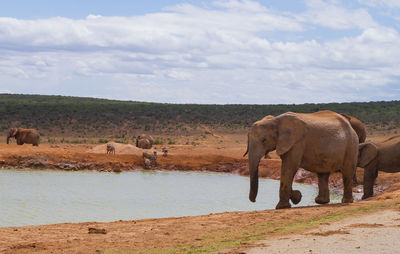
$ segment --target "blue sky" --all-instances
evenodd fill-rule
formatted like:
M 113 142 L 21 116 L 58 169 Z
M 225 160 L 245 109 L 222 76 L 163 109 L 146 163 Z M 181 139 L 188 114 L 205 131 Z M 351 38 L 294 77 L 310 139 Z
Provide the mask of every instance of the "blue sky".
M 13 1 L 2 0 L 2 7 L 0 10 L 0 16 L 7 17 L 12 17 L 25 19 L 46 18 L 57 16 L 72 18 L 85 18 L 87 15 L 92 14 L 107 16 L 127 16 L 140 15 L 162 11 L 163 8 L 167 6 L 173 6 L 179 3 L 188 3 L 195 4 L 202 1 L 187 1 L 165 0 L 138 1 L 132 0 L 79 0 L 62 0 L 58 1 L 50 0 L 11 0 Z
M 0 15 L 0 93 L 49 94 L 96 97 L 113 99 L 175 103 L 260 104 L 400 100 L 400 0 L 306 0 L 300 1 L 278 0 L 253 0 L 165 1 L 91 0 L 80 1 L 15 0 L 1 2 Z

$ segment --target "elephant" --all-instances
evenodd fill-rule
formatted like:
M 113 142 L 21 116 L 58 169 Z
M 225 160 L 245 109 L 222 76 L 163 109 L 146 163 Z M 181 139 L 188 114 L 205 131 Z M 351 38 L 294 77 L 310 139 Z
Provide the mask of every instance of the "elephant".
M 136 147 L 142 148 L 143 149 L 150 149 L 154 143 L 154 140 L 152 136 L 146 134 L 142 134 L 138 136 L 137 135 L 136 142 Z
M 136 147 L 138 147 L 144 149 L 150 149 L 152 146 L 149 140 L 147 139 L 139 139 L 141 140 L 137 140 L 136 143 Z
M 366 138 L 366 128 L 364 124 L 358 119 L 349 115 L 342 113 L 341 114 L 341 115 L 348 119 L 352 127 L 355 131 L 358 137 L 359 141 L 359 143 L 361 143 L 365 142 Z M 355 184 L 359 183 L 358 182 L 356 174 L 356 170 L 354 173 L 353 179 L 353 183 Z
M 319 204 L 324 204 L 330 202 L 328 183 L 330 173 L 340 170 L 343 178 L 344 191 L 342 203 L 353 203 L 352 188 L 352 178 L 356 168 L 358 152 L 358 136 L 351 126 L 348 120 L 341 115 L 332 111 L 321 111 L 313 113 L 298 113 L 288 112 L 275 117 L 269 115 L 254 123 L 248 133 L 248 145 L 244 156 L 248 153 L 248 160 L 250 175 L 250 188 L 249 197 L 250 201 L 255 202 L 258 190 L 258 170 L 260 159 L 271 151 L 275 150 L 282 160 L 279 199 L 276 209 L 291 208 L 290 200 L 295 204 L 300 202 L 302 196 L 299 190 L 292 190 L 292 182 L 299 167 L 317 173 L 319 192 L 314 201 Z
M 366 128 L 364 124 L 358 119 L 352 116 L 342 113 L 341 114 L 341 115 L 348 119 L 352 127 L 355 131 L 358 137 L 359 141 L 359 143 L 361 143 L 365 142 L 366 138 Z
M 18 145 L 23 145 L 24 143 L 31 144 L 34 146 L 38 146 L 39 144 L 40 139 L 40 135 L 37 130 L 33 129 L 15 128 L 11 128 L 7 136 L 7 144 L 9 144 L 9 139 L 13 136 L 16 140 Z
M 359 153 L 357 166 L 364 168 L 364 193 L 362 199 L 365 199 L 373 196 L 373 186 L 376 179 L 378 175 L 378 171 L 390 173 L 400 172 L 400 135 L 389 138 L 382 142 L 372 142 L 370 141 L 359 145 Z
M 107 144 L 107 154 L 115 154 L 115 149 L 114 145 L 110 144 Z

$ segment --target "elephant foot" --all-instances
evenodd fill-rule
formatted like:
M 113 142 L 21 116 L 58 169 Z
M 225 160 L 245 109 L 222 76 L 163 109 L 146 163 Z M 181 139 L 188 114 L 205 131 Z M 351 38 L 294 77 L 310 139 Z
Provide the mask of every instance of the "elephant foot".
M 293 190 L 291 194 L 290 199 L 291 200 L 293 204 L 297 204 L 301 201 L 302 197 L 302 196 L 301 192 L 297 190 Z
M 288 201 L 286 202 L 281 202 L 281 201 L 277 204 L 276 209 L 280 209 L 291 208 L 291 206 L 289 202 Z
M 372 197 L 373 196 L 369 194 L 365 194 L 362 196 L 362 200 Z
M 315 198 L 315 202 L 318 204 L 326 204 L 330 202 L 330 200 L 329 196 L 327 197 L 318 196 Z
M 353 197 L 352 196 L 350 197 L 346 197 L 348 198 L 344 197 L 342 199 L 342 203 L 352 203 L 353 201 Z

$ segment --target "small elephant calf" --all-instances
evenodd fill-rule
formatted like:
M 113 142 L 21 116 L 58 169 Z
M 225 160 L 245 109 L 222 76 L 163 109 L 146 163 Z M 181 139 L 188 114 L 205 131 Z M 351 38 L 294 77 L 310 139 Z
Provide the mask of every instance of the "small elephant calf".
M 115 149 L 114 145 L 110 144 L 107 144 L 107 154 L 115 154 Z
M 369 142 L 363 143 L 359 145 L 359 154 L 357 166 L 364 168 L 364 194 L 362 198 L 363 199 L 373 196 L 373 186 L 376 179 L 378 175 L 378 171 L 381 171 L 391 173 L 400 172 L 400 135 L 396 135 L 382 142 Z

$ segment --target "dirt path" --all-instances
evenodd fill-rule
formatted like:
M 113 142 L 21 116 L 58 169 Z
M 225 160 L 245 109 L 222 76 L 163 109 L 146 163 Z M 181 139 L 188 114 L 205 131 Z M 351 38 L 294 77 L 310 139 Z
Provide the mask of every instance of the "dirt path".
M 259 243 L 264 246 L 250 249 L 242 252 L 248 254 L 281 253 L 289 254 L 308 253 L 360 253 L 365 254 L 369 253 L 373 254 L 378 253 L 399 253 L 400 247 L 400 243 L 399 239 L 400 233 L 400 210 L 385 210 L 365 215 L 348 218 L 341 221 L 326 225 L 323 225 L 316 229 L 301 234 L 297 234 L 265 240 Z

